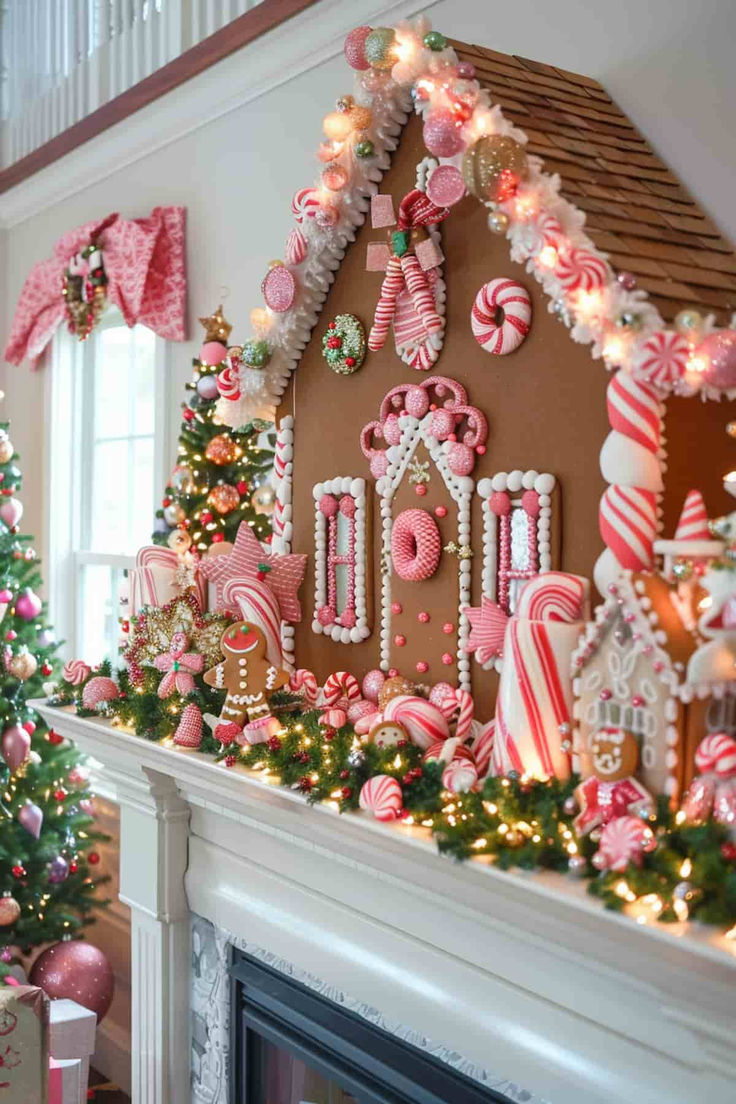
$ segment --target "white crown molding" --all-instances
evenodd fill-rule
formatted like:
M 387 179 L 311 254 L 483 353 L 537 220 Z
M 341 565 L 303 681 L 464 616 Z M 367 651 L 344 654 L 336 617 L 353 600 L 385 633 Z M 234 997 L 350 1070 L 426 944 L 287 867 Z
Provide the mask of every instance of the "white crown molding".
M 403 0 L 397 3 L 376 4 L 374 0 L 323 0 L 105 131 L 0 196 L 0 228 L 12 228 L 222 116 L 250 102 L 340 54 L 346 34 L 355 26 L 390 24 L 434 7 L 440 0 Z

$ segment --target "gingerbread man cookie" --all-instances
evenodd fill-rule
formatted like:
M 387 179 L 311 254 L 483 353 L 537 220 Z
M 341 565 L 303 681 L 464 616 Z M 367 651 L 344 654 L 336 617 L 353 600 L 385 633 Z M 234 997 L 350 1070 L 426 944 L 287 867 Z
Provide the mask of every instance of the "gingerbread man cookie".
M 220 646 L 224 660 L 204 673 L 203 678 L 208 685 L 228 691 L 220 716 L 221 723 L 234 723 L 243 728 L 247 722 L 257 724 L 270 716 L 269 698 L 272 693 L 288 683 L 289 676 L 287 672 L 271 664 L 266 655 L 267 642 L 261 629 L 249 622 L 242 621 L 230 625 L 222 635 Z
M 587 834 L 620 816 L 636 814 L 653 806 L 650 794 L 634 776 L 639 760 L 639 747 L 636 735 L 622 728 L 603 727 L 591 733 L 589 740 L 593 774 L 576 788 L 575 793 L 581 811 L 574 821 L 577 832 Z

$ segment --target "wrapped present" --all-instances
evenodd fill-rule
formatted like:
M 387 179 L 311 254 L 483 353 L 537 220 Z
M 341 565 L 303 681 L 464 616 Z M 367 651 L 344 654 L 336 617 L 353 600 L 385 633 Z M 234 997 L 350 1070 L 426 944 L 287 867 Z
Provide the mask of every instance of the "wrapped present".
M 571 658 L 587 613 L 589 582 L 582 577 L 560 572 L 546 572 L 528 580 L 520 593 L 516 612 L 507 625 L 503 648 L 503 666 L 496 707 L 492 768 L 497 775 L 514 770 L 540 778 L 552 776 L 565 780 L 570 774 L 569 736 L 572 708 Z
M 49 1104 L 77 1104 L 86 1097 L 86 1083 L 82 1086 L 82 1063 L 80 1059 L 64 1059 L 58 1060 L 50 1057 L 49 1080 Z
M 174 550 L 158 546 L 145 546 L 137 552 L 135 568 L 129 570 L 128 585 L 129 589 L 128 602 L 129 616 L 135 616 L 143 606 L 161 607 L 191 587 L 202 611 L 207 609 L 207 584 L 200 571 L 198 563 L 188 551 L 181 556 Z
M 80 1078 L 79 1103 L 86 1104 L 90 1057 L 94 1051 L 97 1019 L 96 1014 L 72 1000 L 60 999 L 52 1002 L 50 1013 L 50 1032 L 49 1045 L 50 1055 L 57 1060 L 71 1060 L 78 1059 L 80 1063 Z
M 48 1097 L 49 1052 L 49 1000 L 41 989 L 35 986 L 9 986 L 0 990 L 0 1100 L 22 1104 L 46 1104 Z

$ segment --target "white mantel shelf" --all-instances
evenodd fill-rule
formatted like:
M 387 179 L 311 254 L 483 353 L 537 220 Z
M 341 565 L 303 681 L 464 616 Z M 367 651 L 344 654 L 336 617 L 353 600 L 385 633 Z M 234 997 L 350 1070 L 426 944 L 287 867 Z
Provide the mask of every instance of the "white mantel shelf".
M 227 768 L 194 751 L 152 743 L 122 729 L 35 701 L 45 720 L 101 764 L 105 785 L 121 802 L 121 897 L 133 908 L 134 1104 L 183 1104 L 188 1098 L 186 1019 L 187 927 L 190 910 L 312 974 L 554 1104 L 732 1104 L 736 1097 L 736 949 L 718 932 L 694 925 L 639 924 L 632 917 L 605 911 L 580 882 L 553 874 L 506 873 L 478 860 L 460 864 L 438 854 L 426 830 L 378 823 L 361 814 L 339 814 L 328 806 L 308 806 L 303 797 L 240 767 Z

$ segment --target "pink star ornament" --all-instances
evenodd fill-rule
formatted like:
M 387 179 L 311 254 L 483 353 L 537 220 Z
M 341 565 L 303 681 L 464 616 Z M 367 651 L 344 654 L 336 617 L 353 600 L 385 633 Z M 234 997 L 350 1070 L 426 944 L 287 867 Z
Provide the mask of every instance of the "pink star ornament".
M 216 587 L 216 607 L 225 609 L 224 588 L 227 583 L 238 578 L 257 579 L 265 583 L 273 593 L 278 603 L 281 616 L 285 621 L 296 622 L 301 620 L 302 614 L 298 591 L 305 574 L 307 559 L 306 554 L 280 554 L 265 550 L 246 521 L 241 522 L 231 553 L 202 558 L 200 562 L 200 573 Z
M 483 665 L 502 653 L 508 616 L 497 603 L 483 595 L 481 606 L 465 608 L 465 613 L 472 628 L 464 650 L 469 653 L 474 653 L 478 662 Z

